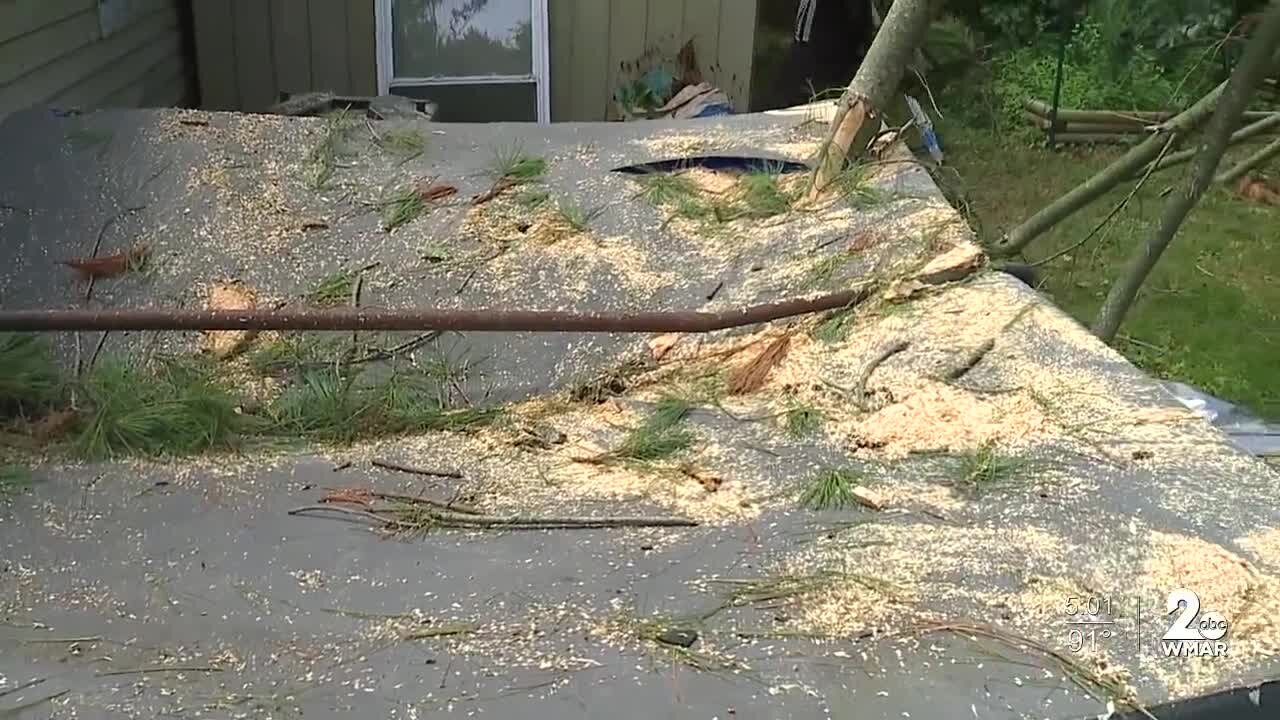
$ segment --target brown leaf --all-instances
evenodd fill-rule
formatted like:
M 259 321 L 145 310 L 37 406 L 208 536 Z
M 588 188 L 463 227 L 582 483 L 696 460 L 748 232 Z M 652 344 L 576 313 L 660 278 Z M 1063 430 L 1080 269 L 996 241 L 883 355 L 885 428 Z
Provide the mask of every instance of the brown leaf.
M 732 395 L 740 395 L 756 391 L 763 387 L 771 371 L 784 360 L 789 350 L 791 339 L 790 335 L 783 335 L 775 340 L 753 360 L 733 371 L 728 379 L 728 392 Z
M 210 290 L 206 303 L 207 310 L 248 310 L 256 307 L 256 297 L 252 290 L 238 283 L 217 284 Z M 243 349 L 256 335 L 256 331 L 248 330 L 231 330 L 227 331 L 206 331 L 205 336 L 206 349 L 217 359 L 226 359 Z
M 424 201 L 432 201 L 453 195 L 457 193 L 457 188 L 452 185 L 440 183 L 432 184 L 420 183 L 415 190 Z
M 855 235 L 851 241 L 848 248 L 849 252 L 863 252 L 877 245 L 883 240 L 882 236 L 871 232 L 864 231 Z
M 79 418 L 78 413 L 74 410 L 68 409 L 51 413 L 42 418 L 31 425 L 31 435 L 42 445 L 64 437 L 75 425 Z
M 150 254 L 147 246 L 138 246 L 127 251 L 111 255 L 91 258 L 76 258 L 59 262 L 76 270 L 84 280 L 111 278 L 119 276 L 138 266 Z
M 654 361 L 659 361 L 668 354 L 673 347 L 678 343 L 682 336 L 682 333 L 666 333 L 653 338 L 649 341 L 648 346 Z
M 361 505 L 366 507 L 371 506 L 374 495 L 370 490 L 362 488 L 343 488 L 329 491 L 326 495 L 321 498 L 320 503 L 337 503 Z
M 1280 191 L 1275 188 L 1266 180 L 1253 175 L 1246 175 L 1237 183 L 1236 192 L 1243 198 L 1255 202 L 1271 205 L 1280 205 Z

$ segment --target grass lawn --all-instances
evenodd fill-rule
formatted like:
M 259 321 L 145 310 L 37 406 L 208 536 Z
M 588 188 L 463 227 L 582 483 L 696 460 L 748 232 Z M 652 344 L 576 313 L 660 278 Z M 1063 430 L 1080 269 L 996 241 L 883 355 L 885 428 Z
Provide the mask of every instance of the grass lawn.
M 1185 381 L 1272 419 L 1280 418 L 1280 209 L 1239 200 L 1227 189 L 1215 188 L 1197 205 L 1142 290 L 1124 323 L 1116 347 L 1134 362 L 1156 376 Z M 959 186 L 966 195 L 973 224 L 984 240 L 994 239 L 1106 165 L 1121 152 L 1115 148 L 1069 149 L 1056 153 L 1033 146 L 1029 140 L 1002 139 L 991 132 L 944 123 L 938 128 L 949 165 L 959 174 Z M 1162 192 L 1185 175 L 1188 164 L 1154 174 L 1110 228 L 1076 251 L 1041 268 L 1045 277 L 1043 289 L 1058 305 L 1085 324 L 1091 323 L 1112 281 L 1135 246 L 1152 232 L 1163 206 Z M 1024 257 L 1033 262 L 1080 241 L 1131 189 L 1128 183 L 1062 223 L 1027 247 Z M 1256 149 L 1256 145 L 1231 153 L 1234 158 Z M 947 173 L 943 183 L 957 182 L 955 173 Z M 1280 171 L 1280 162 L 1272 161 L 1271 168 Z

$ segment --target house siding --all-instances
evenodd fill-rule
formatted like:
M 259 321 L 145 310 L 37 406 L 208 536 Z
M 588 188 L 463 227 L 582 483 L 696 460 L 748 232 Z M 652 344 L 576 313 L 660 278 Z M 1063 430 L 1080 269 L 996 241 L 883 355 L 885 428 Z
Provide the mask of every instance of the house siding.
M 587 121 L 608 119 L 614 113 L 613 94 L 645 54 L 651 52 L 664 59 L 672 59 L 687 42 L 692 41 L 700 68 L 708 80 L 726 91 L 739 111 L 748 108 L 758 0 L 548 0 L 552 35 L 551 60 L 552 110 L 555 121 Z
M 196 39 L 202 106 L 218 110 L 263 111 L 278 101 L 281 95 L 323 90 L 341 95 L 370 96 L 377 94 L 375 22 L 375 0 L 194 0 Z
M 16 0 L 0 4 L 0 117 L 27 107 L 44 105 L 85 108 L 106 107 L 169 106 L 185 104 L 194 99 L 194 68 L 185 45 L 183 19 L 184 0 L 138 0 L 133 4 L 137 11 L 130 21 L 104 37 L 100 24 L 97 0 Z
M 377 94 L 377 72 L 374 0 L 194 0 L 196 37 L 202 104 L 209 109 L 262 111 L 279 99 L 280 95 L 325 90 L 342 95 L 370 96 Z M 736 108 L 745 109 L 749 100 L 757 0 L 549 0 L 552 117 L 557 121 L 597 121 L 611 117 L 613 92 L 624 79 L 630 65 L 651 50 L 671 59 L 691 39 L 705 75 L 731 95 Z

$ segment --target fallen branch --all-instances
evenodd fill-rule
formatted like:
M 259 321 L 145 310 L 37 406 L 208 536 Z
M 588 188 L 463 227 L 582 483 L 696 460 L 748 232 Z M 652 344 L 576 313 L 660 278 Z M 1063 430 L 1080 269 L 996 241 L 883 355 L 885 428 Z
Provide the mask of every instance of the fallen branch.
M 632 527 L 695 527 L 699 525 L 697 521 L 674 517 L 636 517 L 624 516 L 602 517 L 551 516 L 545 517 L 516 515 L 504 516 L 476 515 L 459 512 L 425 509 L 426 522 L 412 521 L 394 517 L 395 510 L 364 511 L 329 505 L 303 506 L 289 511 L 288 515 L 304 515 L 316 512 L 333 512 L 372 522 L 389 530 L 419 530 L 434 526 L 462 529 L 491 528 L 514 529 L 586 529 Z M 390 517 L 383 513 L 393 513 Z
M 412 474 L 427 476 L 461 479 L 465 476 L 460 472 L 455 470 L 433 470 L 404 465 L 388 461 L 377 459 L 371 460 L 371 465 L 378 468 Z
M 945 369 L 940 375 L 940 379 L 953 382 L 960 379 L 978 365 L 995 346 L 995 339 L 989 339 L 962 357 L 959 362 Z
M 1217 175 L 1213 180 L 1217 183 L 1226 185 L 1236 181 L 1247 172 L 1276 156 L 1280 154 L 1280 139 L 1277 139 L 1231 168 Z
M 1229 138 L 1228 145 L 1234 145 L 1262 134 L 1280 126 L 1280 113 L 1273 113 L 1234 132 Z M 1190 160 L 1196 153 L 1195 147 L 1171 153 L 1162 160 L 1158 159 L 1151 164 L 1147 166 L 1147 171 L 1156 170 L 1163 170 Z
M 47 676 L 30 680 L 8 689 L 0 690 L 0 698 L 13 694 L 42 683 L 46 682 L 48 680 Z
M 100 636 L 90 636 L 86 637 L 58 638 L 52 638 L 44 639 L 40 638 L 23 640 L 23 644 L 71 644 L 83 642 L 100 642 L 103 638 Z
M 130 669 L 103 671 L 94 674 L 98 677 L 118 676 L 140 674 L 146 674 L 180 672 L 223 672 L 222 668 L 211 666 L 173 665 L 153 665 Z
M 910 343 L 905 339 L 899 339 L 885 345 L 864 367 L 851 391 L 855 404 L 864 411 L 869 410 L 867 403 L 867 384 L 876 369 L 891 357 L 907 349 Z
M 1145 184 L 1158 165 L 1160 160 L 1175 142 L 1176 136 L 1171 135 L 1154 163 L 1148 166 L 1147 170 L 1122 201 L 1117 204 L 1084 238 L 1068 247 L 1036 262 L 1030 263 L 1030 267 L 1039 267 L 1068 254 L 1082 247 L 1101 230 L 1108 225 L 1113 218 L 1122 211 Z
M 1155 159 L 1166 145 L 1170 135 L 1181 136 L 1190 132 L 1207 120 L 1215 108 L 1226 86 L 1223 82 L 1183 112 L 1158 126 L 1156 132 L 1089 179 L 1034 214 L 996 243 L 994 251 L 1003 256 L 1012 255 L 1021 251 L 1033 240 L 1063 220 L 1107 193 L 1118 184 Z
M 508 189 L 514 187 L 517 183 L 514 179 L 505 176 L 498 179 L 490 189 L 474 196 L 471 201 L 473 205 L 479 205 L 491 201 L 500 195 Z
M 479 624 L 472 622 L 458 622 L 429 627 L 410 631 L 401 636 L 402 640 L 409 641 L 451 636 L 470 633 L 474 632 L 479 629 Z

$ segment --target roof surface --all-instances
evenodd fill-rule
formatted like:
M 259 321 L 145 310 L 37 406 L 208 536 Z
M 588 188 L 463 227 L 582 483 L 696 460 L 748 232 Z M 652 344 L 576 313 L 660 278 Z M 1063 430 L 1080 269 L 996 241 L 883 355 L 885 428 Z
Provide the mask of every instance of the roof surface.
M 129 110 L 63 118 L 28 111 L 1 125 L 0 302 L 6 307 L 75 307 L 84 294 L 57 260 L 148 244 L 154 270 L 96 286 L 95 306 L 198 306 L 215 284 L 234 281 L 255 290 L 261 305 L 293 303 L 334 270 L 367 268 L 361 301 L 367 306 L 601 310 L 724 309 L 872 283 L 877 294 L 848 315 L 805 318 L 701 336 L 482 333 L 444 336 L 403 359 L 424 363 L 443 356 L 464 367 L 458 397 L 504 408 L 503 421 L 468 433 L 433 433 L 357 445 L 161 462 L 40 462 L 36 489 L 0 512 L 0 711 L 43 698 L 79 717 L 420 717 L 438 713 L 522 717 L 1081 717 L 1130 700 L 1146 705 L 1276 676 L 1280 633 L 1280 480 L 1038 294 L 1004 274 L 986 271 L 927 288 L 911 281 L 931 265 L 973 255 L 971 232 L 922 169 L 899 150 L 871 167 L 855 193 L 769 218 L 710 223 L 669 218 L 619 166 L 692 155 L 742 155 L 806 161 L 818 147 L 826 128 L 802 112 L 691 121 L 540 126 L 422 124 L 425 152 L 407 161 L 377 146 L 390 127 L 359 124 L 342 138 L 331 184 L 317 191 L 307 182 L 332 126 L 321 119 Z M 346 486 L 466 501 L 493 515 L 672 515 L 700 522 L 689 528 L 440 531 L 387 539 L 360 525 L 286 512 Z M 669 395 L 692 398 L 693 447 L 671 460 L 647 464 L 595 463 Z M 1157 653 L 1170 591 L 1186 586 L 1231 624 L 1225 658 L 1166 658 Z M 377 203 L 424 177 L 460 190 L 394 232 L 382 230 Z M 490 165 L 517 150 L 548 162 L 542 180 L 476 207 L 468 199 L 493 185 Z M 803 507 L 805 489 L 835 469 L 855 479 L 866 506 L 818 511 Z M 787 351 L 758 391 L 726 396 L 717 384 L 785 334 Z M 196 350 L 198 334 L 115 334 L 104 341 L 105 354 Z M 371 469 L 371 459 L 459 471 L 460 480 Z M 571 399 L 571 390 L 605 374 L 614 379 L 595 402 Z M 702 193 L 732 192 L 733 176 L 697 171 Z M 652 639 L 670 629 L 698 633 L 686 651 Z M 1068 625 L 1092 597 L 1107 625 Z M 989 342 L 992 349 L 955 381 L 946 375 Z M 786 421 L 797 408 L 817 416 L 809 435 Z M 556 207 L 581 209 L 586 231 L 568 226 Z M 62 360 L 74 358 L 74 336 L 56 338 Z M 871 360 L 904 343 L 864 380 Z M 13 694 L 5 690 L 40 676 L 49 680 Z M 530 189 L 551 201 L 531 209 Z

